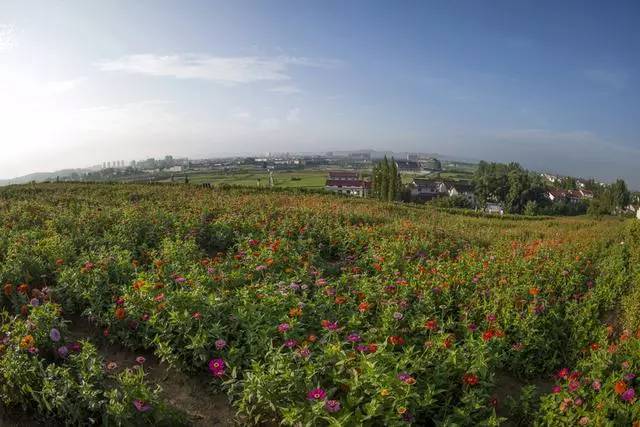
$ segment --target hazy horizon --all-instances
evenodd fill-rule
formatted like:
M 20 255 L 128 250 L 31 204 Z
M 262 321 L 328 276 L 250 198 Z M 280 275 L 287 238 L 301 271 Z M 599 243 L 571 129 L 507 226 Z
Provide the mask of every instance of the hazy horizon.
M 493 161 L 517 161 L 527 168 L 611 180 L 622 176 L 635 188 L 640 187 L 640 118 L 639 97 L 640 39 L 635 22 L 640 14 L 640 3 L 624 0 L 609 6 L 600 2 L 572 1 L 417 2 L 329 1 L 315 3 L 288 1 L 258 2 L 167 1 L 45 2 L 8 0 L 0 3 L 0 178 L 10 178 L 31 173 L 83 167 L 110 161 L 172 155 L 199 158 L 234 152 L 290 152 L 368 149 L 396 151 L 428 152 Z

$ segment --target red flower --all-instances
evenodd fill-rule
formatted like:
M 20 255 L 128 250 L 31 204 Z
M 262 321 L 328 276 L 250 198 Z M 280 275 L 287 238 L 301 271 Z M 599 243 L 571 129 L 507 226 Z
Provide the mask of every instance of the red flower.
M 470 373 L 466 373 L 463 377 L 463 382 L 466 384 L 470 386 L 474 386 L 478 384 L 479 383 L 479 379 L 477 375 Z
M 438 325 L 438 323 L 436 319 L 432 319 L 425 322 L 424 327 L 429 330 L 431 331 L 435 331 L 437 329 Z
M 400 336 L 391 336 L 388 338 L 388 342 L 393 345 L 403 345 L 405 342 L 404 338 L 403 338 Z

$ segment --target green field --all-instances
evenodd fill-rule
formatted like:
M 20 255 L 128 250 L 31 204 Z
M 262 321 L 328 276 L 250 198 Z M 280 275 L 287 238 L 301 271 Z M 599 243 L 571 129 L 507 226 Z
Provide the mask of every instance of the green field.
M 207 171 L 205 172 L 194 172 L 188 173 L 190 183 L 195 184 L 209 183 L 213 185 L 218 185 L 222 184 L 261 187 L 269 187 L 269 172 L 261 170 L 242 170 L 244 171 L 220 172 Z M 323 170 L 300 170 L 290 171 L 273 171 L 274 186 L 282 188 L 304 188 L 319 189 L 324 188 L 324 186 L 328 172 Z M 180 181 L 184 177 L 179 177 L 175 179 Z

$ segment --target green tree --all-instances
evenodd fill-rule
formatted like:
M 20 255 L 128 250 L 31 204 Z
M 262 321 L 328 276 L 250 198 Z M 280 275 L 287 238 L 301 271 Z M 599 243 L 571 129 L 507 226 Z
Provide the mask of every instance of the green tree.
M 385 156 L 382 162 L 381 167 L 381 179 L 380 194 L 379 198 L 383 200 L 388 200 L 389 178 L 389 163 L 387 157 Z

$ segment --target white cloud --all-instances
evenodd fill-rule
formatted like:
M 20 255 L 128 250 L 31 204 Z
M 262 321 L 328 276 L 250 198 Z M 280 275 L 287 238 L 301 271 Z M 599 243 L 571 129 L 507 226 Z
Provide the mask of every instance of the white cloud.
M 332 68 L 338 65 L 340 61 L 321 59 L 282 57 L 265 58 L 261 57 L 219 57 L 201 54 L 191 54 L 173 55 L 137 54 L 122 57 L 118 59 L 99 62 L 97 66 L 104 71 L 115 71 L 156 76 L 173 77 L 179 79 L 197 79 L 208 80 L 226 84 L 239 84 L 266 81 L 285 81 L 291 79 L 290 70 L 291 66 L 299 66 L 319 68 Z
M 16 42 L 15 29 L 12 25 L 0 25 L 0 51 L 9 50 L 14 47 Z
M 279 86 L 268 89 L 269 92 L 279 93 L 287 95 L 299 94 L 303 91 L 297 87 L 293 85 L 282 85 L 284 86 Z
M 583 71 L 585 78 L 599 85 L 607 87 L 616 90 L 623 90 L 627 85 L 628 79 L 628 75 L 626 72 L 618 70 L 596 69 L 591 69 Z

